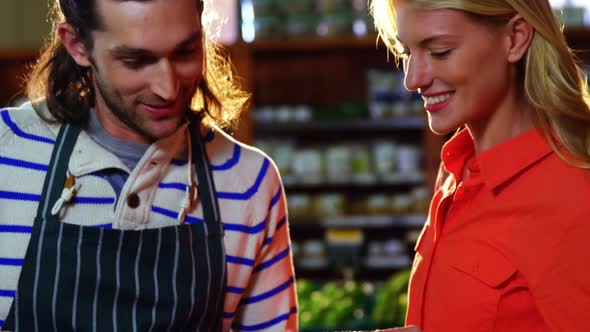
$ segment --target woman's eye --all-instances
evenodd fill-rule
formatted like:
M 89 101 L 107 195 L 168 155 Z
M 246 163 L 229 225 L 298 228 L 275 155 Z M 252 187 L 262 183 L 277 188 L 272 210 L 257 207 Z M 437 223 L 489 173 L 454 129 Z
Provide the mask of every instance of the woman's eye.
M 452 50 L 450 49 L 446 50 L 438 51 L 431 51 L 430 54 L 434 57 L 439 58 L 443 58 L 447 56 L 451 53 Z

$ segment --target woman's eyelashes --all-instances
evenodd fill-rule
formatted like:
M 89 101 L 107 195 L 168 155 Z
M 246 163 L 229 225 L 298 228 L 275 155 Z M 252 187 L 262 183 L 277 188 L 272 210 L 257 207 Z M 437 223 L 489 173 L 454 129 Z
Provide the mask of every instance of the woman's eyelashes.
M 441 50 L 429 50 L 428 53 L 431 56 L 438 59 L 441 59 L 445 58 L 450 55 L 453 50 L 454 49 L 445 49 Z M 411 51 L 407 48 L 403 48 L 399 54 L 400 58 L 406 59 L 410 57 L 411 53 Z
M 443 50 L 431 50 L 429 53 L 431 56 L 438 59 L 442 59 L 447 57 L 452 51 L 452 49 L 445 49 Z

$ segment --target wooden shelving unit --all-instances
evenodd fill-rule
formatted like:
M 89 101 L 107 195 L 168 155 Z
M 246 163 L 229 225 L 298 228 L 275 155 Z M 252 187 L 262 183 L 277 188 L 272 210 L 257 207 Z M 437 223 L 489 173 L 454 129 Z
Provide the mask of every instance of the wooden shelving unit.
M 375 36 L 357 39 L 325 39 L 257 41 L 250 43 L 240 43 L 231 47 L 230 52 L 238 72 L 244 79 L 248 89 L 253 92 L 253 107 L 264 105 L 289 105 L 306 104 L 320 107 L 343 103 L 367 102 L 367 82 L 366 73 L 368 69 L 399 70 L 392 55 L 388 55 L 384 43 L 378 43 Z M 240 136 L 252 140 L 256 137 L 272 137 L 281 139 L 290 136 L 319 143 L 333 136 L 345 140 L 355 136 L 360 140 L 367 136 L 392 138 L 398 135 L 412 135 L 413 139 L 422 139 L 424 153 L 424 174 L 420 180 L 409 183 L 387 183 L 383 181 L 369 185 L 321 183 L 310 184 L 293 182 L 288 176 L 284 179 L 288 196 L 295 193 L 350 192 L 362 193 L 402 191 L 422 183 L 429 187 L 433 185 L 439 162 L 440 150 L 444 139 L 434 135 L 426 128 L 424 117 L 411 119 L 319 121 L 304 123 L 277 123 L 267 124 L 248 121 L 248 125 L 240 127 Z M 294 239 L 309 238 L 321 239 L 326 228 L 341 227 L 349 220 L 345 216 L 341 223 L 331 224 L 321 217 L 304 223 L 292 220 L 292 235 Z M 354 216 L 355 226 L 362 229 L 368 236 L 379 238 L 386 234 L 404 236 L 403 227 L 390 220 L 397 220 L 396 216 L 384 217 L 390 221 L 376 227 L 371 221 L 382 220 L 368 216 Z M 590 27 L 566 29 L 566 38 L 580 59 L 590 64 Z M 308 266 L 304 264 L 298 267 L 298 273 L 303 276 L 329 279 L 335 277 L 333 270 L 326 266 L 314 265 L 312 260 Z M 364 266 L 359 273 L 359 278 L 386 278 L 391 272 L 404 266 L 381 266 L 375 261 L 373 265 Z
M 308 104 L 321 107 L 341 103 L 366 101 L 367 95 L 366 69 L 398 70 L 393 57 L 388 55 L 385 46 L 377 41 L 375 36 L 365 38 L 256 41 L 252 43 L 241 42 L 227 48 L 239 75 L 243 78 L 246 88 L 253 93 L 253 105 Z M 378 137 L 388 137 L 395 132 L 413 135 L 414 139 L 421 139 L 424 147 L 424 163 L 425 171 L 420 181 L 361 185 L 352 183 L 336 184 L 307 184 L 285 181 L 287 192 L 358 191 L 362 192 L 383 191 L 410 187 L 420 183 L 432 185 L 439 161 L 439 155 L 442 139 L 431 134 L 427 129 L 423 118 L 375 120 L 313 122 L 304 124 L 254 125 L 251 112 L 245 112 L 235 135 L 242 141 L 253 144 L 255 135 L 279 136 L 302 135 L 313 139 L 329 132 L 335 137 L 345 134 L 360 137 L 366 132 Z M 27 66 L 36 60 L 38 50 L 0 50 L 0 106 L 4 106 L 21 91 Z M 590 63 L 590 27 L 566 29 L 566 39 L 581 60 Z M 366 228 L 366 232 L 375 236 L 385 233 L 402 234 L 394 216 L 389 217 L 388 222 L 378 226 L 379 218 L 366 218 L 367 222 L 363 227 L 362 216 L 355 216 L 355 227 Z M 339 224 L 331 224 L 326 218 L 293 225 L 293 236 L 320 236 L 325 228 L 343 226 Z M 365 266 L 358 277 L 383 279 L 389 275 L 393 268 Z M 328 279 L 334 276 L 330 268 L 316 266 L 300 274 Z M 340 222 L 351 221 L 344 218 Z

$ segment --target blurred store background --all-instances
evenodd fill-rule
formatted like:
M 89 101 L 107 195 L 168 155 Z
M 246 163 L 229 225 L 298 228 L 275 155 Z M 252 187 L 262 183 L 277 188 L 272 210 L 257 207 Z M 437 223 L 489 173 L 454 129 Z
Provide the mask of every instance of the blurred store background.
M 253 95 L 251 110 L 245 114 L 235 135 L 267 152 L 276 162 L 281 172 L 287 192 L 292 240 L 292 249 L 296 264 L 300 297 L 300 318 L 303 331 L 371 328 L 401 324 L 404 317 L 408 274 L 413 256 L 413 246 L 424 222 L 435 174 L 439 161 L 438 155 L 443 139 L 430 134 L 425 125 L 425 117 L 420 96 L 403 90 L 403 73 L 398 70 L 382 44 L 377 44 L 374 28 L 364 0 L 214 0 L 214 10 L 206 18 L 220 24 L 214 34 L 217 41 L 226 45 L 238 72 Z M 21 87 L 26 66 L 34 60 L 47 32 L 47 0 L 0 0 L 0 108 L 22 102 Z M 590 1 L 586 0 L 551 1 L 564 24 L 568 40 L 583 61 L 590 64 Z

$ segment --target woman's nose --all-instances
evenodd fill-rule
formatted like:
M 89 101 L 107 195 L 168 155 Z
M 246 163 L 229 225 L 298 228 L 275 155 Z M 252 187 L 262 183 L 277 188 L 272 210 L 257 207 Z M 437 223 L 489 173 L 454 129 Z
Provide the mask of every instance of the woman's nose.
M 422 89 L 430 85 L 432 81 L 432 77 L 430 69 L 427 63 L 418 57 L 413 57 L 411 54 L 404 62 L 404 70 L 405 74 L 404 83 L 406 89 L 412 91 L 417 91 L 418 89 Z

